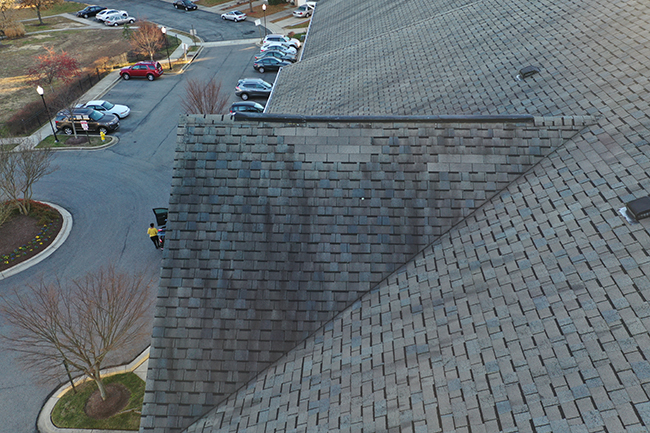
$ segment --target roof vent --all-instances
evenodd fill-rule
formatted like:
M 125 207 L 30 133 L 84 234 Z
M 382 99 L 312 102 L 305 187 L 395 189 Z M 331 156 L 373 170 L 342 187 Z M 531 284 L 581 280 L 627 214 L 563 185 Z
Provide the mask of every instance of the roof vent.
M 633 217 L 637 221 L 644 218 L 650 217 L 650 197 L 646 196 L 626 203 L 625 207 L 628 214 Z
M 532 76 L 540 72 L 539 68 L 535 66 L 526 66 L 520 70 L 518 75 L 516 76 L 517 80 L 521 80 Z

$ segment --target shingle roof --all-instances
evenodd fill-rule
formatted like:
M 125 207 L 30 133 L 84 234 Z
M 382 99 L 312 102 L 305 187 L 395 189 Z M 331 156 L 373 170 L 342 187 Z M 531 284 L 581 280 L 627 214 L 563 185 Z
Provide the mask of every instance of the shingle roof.
M 281 72 L 269 105 L 270 113 L 412 115 L 408 117 L 317 120 L 295 116 L 280 120 L 185 117 L 181 128 L 170 205 L 168 251 L 163 267 L 141 431 L 321 431 L 340 430 L 497 431 L 647 431 L 650 424 L 650 306 L 649 235 L 645 224 L 629 224 L 616 212 L 625 202 L 648 194 L 650 162 L 647 156 L 650 32 L 647 3 L 594 1 L 477 2 L 422 16 L 404 29 L 389 27 L 391 39 L 378 33 L 379 21 L 362 22 L 344 15 L 323 29 L 329 6 L 367 8 L 369 15 L 391 3 L 400 23 L 410 2 L 319 2 L 306 46 L 324 46 L 322 54 L 307 51 L 302 61 Z M 414 118 L 412 114 L 531 114 L 538 116 L 528 121 L 491 123 Z M 411 48 L 436 47 L 433 74 L 421 67 Z M 542 69 L 538 75 L 520 82 L 513 78 L 521 66 L 534 63 Z M 361 35 L 357 45 L 330 40 L 337 28 Z M 374 58 L 385 61 L 386 71 L 369 68 L 363 60 Z M 319 79 L 298 81 L 297 73 Z
M 638 189 L 640 167 L 650 168 L 650 161 L 640 148 L 601 137 L 599 142 L 589 132 L 554 153 L 434 243 L 211 412 L 189 428 L 186 432 L 423 431 L 521 432 L 530 431 L 604 432 L 647 431 L 650 424 L 650 322 L 649 235 L 646 224 L 628 225 L 616 209 Z M 643 187 L 649 187 L 647 175 L 643 174 Z
M 618 103 L 648 86 L 648 50 L 646 42 L 649 21 L 645 2 L 627 2 L 559 0 L 509 2 L 494 0 L 476 1 L 440 14 L 419 2 L 395 2 L 326 0 L 318 3 L 309 32 L 302 61 L 283 69 L 276 80 L 274 93 L 267 106 L 267 112 L 276 113 L 374 115 L 477 114 L 589 115 L 602 112 L 614 101 Z M 380 18 L 403 17 L 406 9 L 411 23 L 381 31 Z M 529 65 L 538 66 L 542 71 L 537 75 L 520 82 L 515 79 L 519 69 Z M 349 14 L 343 11 L 365 7 L 364 14 Z M 296 83 L 305 82 L 305 77 L 310 77 L 304 90 L 296 89 Z M 348 32 L 359 32 L 357 39 L 343 30 L 349 28 Z M 382 9 L 395 3 L 395 11 Z
M 520 123 L 479 123 L 480 118 L 464 123 L 397 121 L 362 125 L 332 120 L 328 123 L 236 122 L 221 116 L 186 118 L 178 136 L 184 141 L 177 155 L 170 202 L 166 247 L 150 362 L 157 376 L 150 379 L 151 398 L 167 416 L 158 422 L 182 428 L 254 377 L 412 257 L 590 122 L 591 118 L 528 119 Z

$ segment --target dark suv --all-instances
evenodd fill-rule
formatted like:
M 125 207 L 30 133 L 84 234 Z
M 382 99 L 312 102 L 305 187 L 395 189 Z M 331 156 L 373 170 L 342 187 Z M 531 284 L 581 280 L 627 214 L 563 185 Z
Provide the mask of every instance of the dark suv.
M 83 9 L 77 12 L 76 11 L 76 16 L 86 18 L 96 16 L 98 12 L 107 9 L 106 7 L 94 5 L 90 5 Z
M 119 118 L 113 114 L 103 114 L 91 108 L 74 108 L 71 117 L 68 110 L 63 110 L 58 113 L 55 119 L 56 128 L 63 131 L 67 135 L 73 134 L 73 130 L 72 121 L 74 121 L 74 127 L 78 133 L 84 131 L 83 124 L 87 125 L 89 131 L 103 132 L 105 133 L 119 129 Z
M 264 106 L 256 102 L 252 101 L 242 101 L 240 102 L 236 102 L 232 104 L 230 110 L 230 115 L 238 112 L 246 112 L 263 113 L 264 109 Z
M 155 78 L 159 77 L 163 74 L 163 70 L 161 64 L 156 61 L 141 61 L 131 66 L 120 69 L 120 75 L 124 80 L 128 80 L 132 77 L 146 77 L 149 81 L 153 81 Z
M 268 98 L 272 90 L 272 85 L 265 81 L 261 79 L 249 78 L 238 80 L 238 84 L 235 89 L 236 96 L 240 96 L 242 100 L 246 100 L 250 97 L 261 97 Z

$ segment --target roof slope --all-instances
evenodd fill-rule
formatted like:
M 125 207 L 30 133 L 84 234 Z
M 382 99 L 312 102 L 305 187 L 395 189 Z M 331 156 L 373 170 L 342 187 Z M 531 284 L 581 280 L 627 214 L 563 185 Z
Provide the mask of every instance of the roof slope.
M 596 138 L 589 132 L 552 155 L 424 251 L 209 414 L 186 431 L 190 432 L 347 431 L 470 431 L 474 432 L 559 431 L 647 431 L 650 424 L 650 256 L 647 223 L 630 225 L 616 212 L 623 201 L 632 198 L 628 190 L 639 191 L 639 174 L 644 188 L 650 187 L 647 173 L 650 161 L 642 150 L 630 144 L 618 143 L 605 132 Z
M 593 120 L 589 118 L 530 119 L 517 123 L 445 123 L 423 120 L 360 124 L 335 121 L 298 124 L 287 122 L 236 122 L 220 116 L 185 118 L 173 179 L 166 242 L 167 255 L 163 262 L 150 364 L 157 376 L 150 377 L 148 400 L 158 407 L 145 407 L 145 414 L 157 413 L 146 426 L 184 427 L 256 376 L 446 231 Z
M 342 27 L 375 29 L 376 20 L 361 21 L 362 15 L 345 14 L 338 3 L 327 0 L 317 7 L 305 46 L 306 51 L 302 61 L 284 68 L 276 80 L 272 97 L 267 105 L 267 113 L 298 113 L 308 115 L 346 114 L 355 115 L 527 114 L 547 116 L 595 114 L 624 95 L 633 94 L 647 84 L 647 48 L 643 41 L 649 24 L 646 3 L 635 1 L 552 0 L 509 2 L 497 0 L 478 1 L 439 15 L 427 15 L 428 8 L 422 6 L 410 8 L 411 24 L 385 31 L 362 32 L 361 39 L 339 38 L 333 32 Z M 542 70 L 536 76 L 520 81 L 515 79 L 521 67 L 536 65 Z M 295 86 L 308 76 L 313 77 L 303 91 Z M 363 5 L 390 4 L 394 2 L 360 1 Z M 330 46 L 332 40 L 341 43 L 336 49 Z M 316 52 L 313 47 L 326 48 Z

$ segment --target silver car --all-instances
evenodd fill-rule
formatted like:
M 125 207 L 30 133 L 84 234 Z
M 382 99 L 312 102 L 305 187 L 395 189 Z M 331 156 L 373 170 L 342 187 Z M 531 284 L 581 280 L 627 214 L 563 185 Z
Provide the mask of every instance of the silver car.
M 117 26 L 123 24 L 131 24 L 135 22 L 135 18 L 129 16 L 125 13 L 120 14 L 115 14 L 107 16 L 104 20 L 104 24 L 108 26 Z
M 240 11 L 236 10 L 225 13 L 221 15 L 222 20 L 231 20 L 235 22 L 242 21 L 246 20 L 247 16 L 246 14 Z
M 235 89 L 235 94 L 243 100 L 247 100 L 251 97 L 259 97 L 268 98 L 272 90 L 273 86 L 269 83 L 261 79 L 253 78 L 246 78 L 238 81 L 238 83 Z

